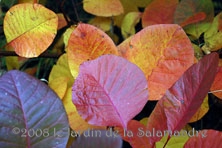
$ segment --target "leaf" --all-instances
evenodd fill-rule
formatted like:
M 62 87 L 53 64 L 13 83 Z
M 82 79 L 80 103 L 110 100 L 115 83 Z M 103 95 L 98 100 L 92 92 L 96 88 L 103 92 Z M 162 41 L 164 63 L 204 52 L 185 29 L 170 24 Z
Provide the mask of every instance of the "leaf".
M 72 99 L 80 115 L 90 124 L 102 126 L 121 126 L 125 128 L 127 127 L 127 122 L 130 120 L 141 111 L 147 101 L 148 97 L 147 84 L 145 77 L 141 70 L 135 65 L 131 63 L 123 58 L 113 55 L 104 55 L 93 61 L 85 62 L 80 66 L 80 70 L 79 74 L 74 83 L 72 91 Z M 126 108 L 130 108 L 130 110 L 126 110 Z
M 168 136 L 169 135 L 166 135 L 159 141 L 155 143 L 155 148 L 164 148 L 162 147 L 169 148 L 182 148 L 186 142 L 189 138 L 189 134 L 188 131 L 184 130 L 179 131 L 181 132 L 175 132 L 175 134 L 171 136 L 171 137 L 167 144 L 165 145 L 167 146 L 164 146 L 167 140 Z
M 146 8 L 143 14 L 142 19 L 142 24 L 143 28 L 144 28 L 151 25 L 158 24 L 172 24 L 173 22 L 173 20 L 174 12 L 178 3 L 178 0 L 153 0 Z
M 204 99 L 202 104 L 201 105 L 198 109 L 197 111 L 192 117 L 189 122 L 195 122 L 199 120 L 209 111 L 208 96 L 208 94 Z
M 139 12 L 128 12 L 130 13 L 126 14 L 123 20 L 121 27 L 121 32 L 124 38 L 126 38 L 134 34 L 135 34 L 136 30 L 135 29 L 136 24 L 139 23 L 141 17 L 141 13 Z
M 166 93 L 157 103 L 155 108 L 151 114 L 148 121 L 147 128 L 149 130 L 153 129 L 157 129 L 161 131 L 168 130 L 173 132 L 181 130 L 190 119 L 194 115 L 201 104 L 204 98 L 208 92 L 211 85 L 215 76 L 217 68 L 219 58 L 217 53 L 213 53 L 208 55 L 203 58 L 196 64 L 190 67 L 170 89 L 166 91 Z M 156 136 L 151 136 L 150 140 L 152 144 L 155 142 L 160 140 L 160 137 Z
M 184 146 L 184 148 L 194 148 L 192 147 L 201 148 L 210 148 L 208 147 L 217 148 L 222 147 L 221 138 L 222 140 L 222 132 L 214 130 L 203 130 L 198 132 L 198 136 L 191 137 L 186 143 Z
M 71 72 L 74 78 L 76 78 L 78 74 L 80 64 L 85 61 L 94 59 L 104 54 L 118 54 L 117 48 L 116 47 L 112 40 L 102 31 L 95 27 L 91 25 L 80 23 L 77 27 L 72 33 L 69 40 L 67 48 L 68 62 L 70 69 Z
M 213 23 L 212 23 L 210 28 L 204 33 L 204 39 L 205 43 L 203 47 L 201 48 L 205 51 L 216 51 L 222 48 L 222 43 L 221 39 L 222 35 L 222 31 L 220 29 L 219 31 L 219 26 L 222 25 L 218 23 L 221 22 L 222 18 L 222 12 L 218 14 L 214 19 Z
M 73 143 L 71 147 L 69 148 L 99 148 L 97 147 L 106 148 L 121 148 L 122 146 L 122 140 L 120 136 L 118 134 L 111 131 L 101 130 L 87 130 L 86 132 L 79 137 Z
M 138 121 L 134 120 L 130 120 L 128 123 L 127 127 L 129 128 L 125 129 L 124 129 L 120 127 L 116 127 L 115 130 L 116 131 L 120 134 L 123 139 L 124 140 L 130 143 L 130 145 L 134 148 L 149 148 L 153 147 L 149 144 L 149 137 L 148 133 L 146 136 L 146 128 L 143 124 Z
M 213 2 L 210 0 L 200 0 L 196 1 L 192 0 L 181 0 L 179 4 L 177 6 L 174 16 L 174 23 L 181 24 L 184 28 L 186 33 L 191 34 L 195 37 L 197 38 L 210 27 L 210 23 L 213 21 L 214 13 L 214 9 Z
M 96 27 L 104 31 L 109 31 L 111 28 L 112 23 L 110 18 L 106 17 L 98 17 L 98 16 L 94 18 L 89 21 L 88 23 L 95 26 Z
M 124 12 L 123 7 L 120 1 L 118 0 L 83 0 L 83 9 L 87 12 L 97 16 L 101 16 L 106 17 L 119 15 L 120 14 Z
M 190 41 L 181 27 L 175 24 L 166 24 L 164 25 L 155 25 L 147 27 L 142 30 L 130 38 L 121 43 L 118 47 L 123 57 L 140 67 L 144 73 L 148 82 L 149 100 L 158 100 L 164 95 L 166 90 L 170 88 L 193 62 L 194 60 L 194 55 L 192 45 Z
M 184 27 L 185 26 L 190 24 L 197 23 L 200 21 L 204 20 L 206 18 L 206 14 L 203 12 L 199 12 L 197 13 L 183 21 L 184 22 L 180 23 L 180 26 Z
M 213 92 L 214 95 L 221 99 L 222 99 L 222 82 L 221 84 L 222 80 L 222 66 L 218 67 L 218 70 L 216 76 L 212 85 L 210 91 Z
M 61 13 L 59 13 L 57 14 L 58 18 L 58 29 L 57 27 L 58 30 L 68 25 L 68 24 L 63 14 Z
M 61 82 L 60 84 L 61 86 L 59 87 L 64 87 L 68 88 L 72 86 L 74 82 L 74 79 L 72 75 L 71 74 L 68 64 L 67 58 L 67 54 L 62 54 L 64 55 L 61 55 L 56 64 L 57 65 L 54 65 L 50 73 L 49 78 L 49 83 L 50 87 L 53 85 L 58 85 L 56 84 L 60 82 L 56 82 L 59 80 Z
M 14 6 L 10 8 L 6 15 L 4 19 L 4 31 L 7 41 L 10 46 L 14 47 L 15 52 L 20 56 L 25 57 L 35 57 L 39 56 L 42 52 L 46 50 L 52 42 L 57 32 L 58 18 L 56 14 L 50 10 L 39 4 L 32 4 L 27 3 L 23 4 L 19 4 Z
M 0 122 L 1 127 L 0 128 L 0 143 L 1 147 L 65 147 L 68 140 L 68 135 L 67 130 L 69 127 L 67 117 L 62 103 L 56 94 L 46 85 L 42 82 L 32 77 L 25 73 L 15 70 L 7 73 L 0 78 L 0 104 L 1 108 L 0 117 L 1 117 Z
M 72 88 L 70 88 L 72 87 L 68 88 L 65 95 L 63 99 L 63 103 L 68 116 L 69 122 L 70 127 L 75 131 L 79 133 L 77 134 L 82 134 L 83 131 L 90 129 L 106 129 L 106 127 L 98 126 L 94 126 L 87 123 L 78 113 L 75 106 L 72 102 Z
M 76 25 L 74 25 L 70 26 L 70 27 L 66 29 L 65 33 L 63 33 L 63 41 L 65 45 L 65 50 L 67 53 L 67 48 L 69 39 L 72 33 L 76 27 Z

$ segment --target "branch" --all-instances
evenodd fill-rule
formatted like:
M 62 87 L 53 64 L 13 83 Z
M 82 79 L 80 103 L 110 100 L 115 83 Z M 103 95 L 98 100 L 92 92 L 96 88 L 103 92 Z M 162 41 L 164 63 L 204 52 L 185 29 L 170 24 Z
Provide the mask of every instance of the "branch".
M 51 53 L 45 52 L 43 53 L 37 57 L 46 58 L 58 58 L 62 55 L 61 54 Z M 20 56 L 18 55 L 13 51 L 0 51 L 0 57 L 9 56 Z

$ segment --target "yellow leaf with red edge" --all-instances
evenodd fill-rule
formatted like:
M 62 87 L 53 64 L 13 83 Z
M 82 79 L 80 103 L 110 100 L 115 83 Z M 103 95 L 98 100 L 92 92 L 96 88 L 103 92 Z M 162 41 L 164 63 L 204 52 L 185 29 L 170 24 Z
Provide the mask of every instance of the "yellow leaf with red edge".
M 115 16 L 120 14 L 124 12 L 123 7 L 120 1 L 121 0 L 84 0 L 83 3 L 83 7 L 86 12 L 99 16 L 109 17 L 110 16 Z
M 63 101 L 64 106 L 67 113 L 70 127 L 74 130 L 78 132 L 80 132 L 80 134 L 86 130 L 91 129 L 106 129 L 106 127 L 98 126 L 94 126 L 87 123 L 78 113 L 78 111 L 77 111 L 75 106 L 72 101 L 72 89 L 70 86 L 67 91 L 62 101 Z
M 136 24 L 139 23 L 141 16 L 142 13 L 138 12 L 128 12 L 130 13 L 126 14 L 123 20 L 121 27 L 121 32 L 124 38 L 127 38 L 132 35 L 135 34 L 136 30 L 135 29 Z
M 91 25 L 80 23 L 77 27 L 72 33 L 68 42 L 67 50 L 68 56 L 68 61 L 70 69 L 71 72 L 74 78 L 76 78 L 78 74 L 80 64 L 85 61 L 94 59 L 102 55 L 107 54 L 111 54 L 118 55 L 118 51 L 117 48 L 113 42 L 110 37 L 101 30 Z
M 209 108 L 208 99 L 208 95 L 207 95 L 204 100 L 200 107 L 190 120 L 189 122 L 195 122 L 199 120 L 208 112 Z
M 218 67 L 218 70 L 213 83 L 210 90 L 214 95 L 221 99 L 222 99 L 222 82 L 221 84 L 222 80 L 222 66 Z
M 146 77 L 148 82 L 149 100 L 158 100 L 164 95 L 166 90 L 170 88 L 179 78 L 194 62 L 194 54 L 192 45 L 189 39 L 185 33 L 179 25 L 173 24 L 163 24 L 161 25 L 153 25 L 145 28 L 130 38 L 121 43 L 118 47 L 123 57 L 124 57 L 141 68 L 144 73 Z
M 50 73 L 49 78 L 49 84 L 51 84 L 54 80 L 59 78 L 64 79 L 64 77 L 69 80 L 66 81 L 65 79 L 60 85 L 68 88 L 72 86 L 74 82 L 74 78 L 72 76 L 68 66 L 67 55 L 68 54 L 64 54 L 62 55 L 61 55 L 56 64 L 57 65 L 54 65 Z
M 93 25 L 98 28 L 104 31 L 109 31 L 111 28 L 112 23 L 110 18 L 106 17 L 97 17 L 99 16 L 95 17 L 88 22 L 89 24 Z
M 25 3 L 23 4 L 19 4 L 12 7 L 8 10 L 5 16 L 4 21 L 4 31 L 8 44 L 13 47 L 15 51 L 19 56 L 26 57 L 36 57 L 38 56 L 47 49 L 54 39 L 57 32 L 58 20 L 58 18 L 56 14 L 50 10 L 39 4 L 35 4 Z
M 204 50 L 210 51 L 214 51 L 218 50 L 222 48 L 222 39 L 221 41 L 222 35 L 222 30 L 219 29 L 219 28 L 222 24 L 219 23 L 222 23 L 222 12 L 220 13 L 214 18 L 213 23 L 212 23 L 210 28 L 204 33 L 204 37 L 205 45 L 201 48 Z
M 178 3 L 178 0 L 153 0 L 146 8 L 143 14 L 142 19 L 142 24 L 143 28 L 147 26 L 153 25 L 156 24 L 172 24 L 173 22 L 174 12 Z

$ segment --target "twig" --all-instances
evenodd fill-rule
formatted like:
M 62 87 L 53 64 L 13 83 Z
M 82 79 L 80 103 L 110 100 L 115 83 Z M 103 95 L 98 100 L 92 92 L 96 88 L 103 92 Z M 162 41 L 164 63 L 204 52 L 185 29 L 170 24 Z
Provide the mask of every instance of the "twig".
M 40 55 L 37 57 L 46 58 L 59 58 L 61 54 L 51 53 L 45 52 Z M 0 51 L 0 57 L 9 56 L 20 56 L 18 55 L 13 51 Z

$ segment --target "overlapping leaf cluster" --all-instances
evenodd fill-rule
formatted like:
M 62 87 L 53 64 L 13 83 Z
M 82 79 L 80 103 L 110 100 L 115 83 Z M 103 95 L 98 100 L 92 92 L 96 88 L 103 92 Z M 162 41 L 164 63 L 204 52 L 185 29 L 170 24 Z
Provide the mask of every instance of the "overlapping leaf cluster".
M 178 139 L 171 135 L 148 135 L 138 136 L 138 128 L 149 132 L 155 129 L 161 132 L 166 130 L 180 133 L 187 123 L 196 121 L 203 117 L 208 110 L 207 92 L 211 91 L 221 99 L 221 69 L 217 51 L 222 48 L 221 35 L 221 12 L 214 17 L 213 3 L 209 0 L 194 1 L 190 0 L 173 1 L 165 0 L 142 1 L 128 0 L 83 0 L 83 9 L 96 17 L 87 22 L 69 26 L 59 39 L 55 38 L 57 33 L 68 24 L 69 18 L 64 14 L 57 14 L 35 1 L 23 2 L 10 8 L 5 15 L 3 25 L 7 43 L 5 47 L 6 51 L 15 51 L 19 58 L 7 58 L 7 66 L 17 68 L 25 61 L 22 57 L 29 58 L 41 56 L 42 53 L 49 50 L 50 45 L 54 44 L 52 52 L 59 52 L 61 56 L 51 70 L 48 80 L 49 87 L 28 75 L 17 71 L 11 71 L 0 78 L 0 126 L 0 145 L 4 147 L 20 146 L 33 147 L 69 147 L 84 146 L 86 139 L 94 145 L 100 144 L 107 147 L 121 147 L 121 138 L 129 142 L 132 147 L 155 147 L 177 146 L 192 147 L 197 144 L 199 147 L 222 146 L 217 138 L 214 143 L 205 143 L 215 136 L 222 137 L 221 131 L 205 130 L 199 131 L 199 135 L 192 137 L 186 135 Z M 133 120 L 149 100 L 159 100 L 156 106 L 146 122 Z M 98 139 L 85 138 L 83 133 L 88 130 L 98 130 L 103 131 L 103 137 Z M 24 134 L 21 129 L 28 131 L 42 131 L 41 136 L 37 137 L 30 136 L 29 132 L 25 132 L 26 138 L 21 138 Z M 124 41 L 116 45 L 120 41 L 119 37 L 115 38 L 114 26 L 119 27 Z M 81 136 L 73 140 L 68 128 L 78 132 Z M 118 138 L 107 138 L 106 131 L 118 133 Z M 196 44 L 200 39 L 201 34 L 204 34 L 204 45 Z M 21 130 L 16 135 L 16 139 L 11 138 L 16 127 Z M 140 31 L 136 32 L 136 26 L 140 21 L 142 26 Z M 207 137 L 203 140 L 200 136 L 201 132 L 207 133 Z M 107 127 L 114 127 L 112 131 L 107 130 Z M 128 130 L 131 135 L 125 135 Z M 145 11 L 138 11 L 143 7 Z M 10 64 L 11 60 L 16 64 Z M 109 142 L 104 144 L 104 140 Z

